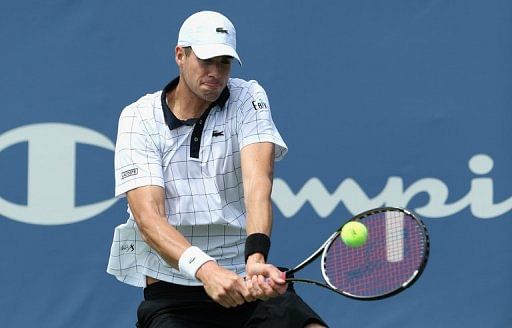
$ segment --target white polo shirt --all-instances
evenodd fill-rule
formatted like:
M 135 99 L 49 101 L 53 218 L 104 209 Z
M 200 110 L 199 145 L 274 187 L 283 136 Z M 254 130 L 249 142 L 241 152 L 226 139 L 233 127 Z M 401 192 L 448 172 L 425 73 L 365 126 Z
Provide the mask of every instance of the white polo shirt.
M 280 160 L 287 151 L 287 147 L 273 123 L 266 93 L 256 81 L 247 81 L 240 79 L 231 79 L 219 98 L 198 120 L 184 122 L 177 119 L 168 108 L 165 99 L 166 92 L 175 88 L 178 82 L 178 78 L 169 83 L 163 90 L 143 97 L 123 110 L 119 122 L 115 154 L 115 197 L 123 197 L 127 191 L 142 186 L 155 185 L 165 188 L 165 209 L 168 222 L 184 235 L 192 245 L 197 246 L 217 260 L 219 265 L 240 274 L 245 271 L 244 250 L 246 235 L 246 210 L 244 204 L 240 151 L 246 145 L 261 142 L 274 142 L 276 160 Z M 201 285 L 198 281 L 189 279 L 167 263 L 145 243 L 128 206 L 129 220 L 115 229 L 107 271 L 122 281 L 135 286 L 146 287 L 145 276 L 183 285 Z

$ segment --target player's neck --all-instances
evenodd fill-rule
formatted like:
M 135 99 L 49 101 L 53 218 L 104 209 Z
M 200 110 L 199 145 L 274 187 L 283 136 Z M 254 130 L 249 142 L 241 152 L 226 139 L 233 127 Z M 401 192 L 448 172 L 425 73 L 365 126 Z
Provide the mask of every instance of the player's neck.
M 191 91 L 187 86 L 182 83 L 179 83 L 176 88 L 168 93 L 166 98 L 167 102 L 169 108 L 176 117 L 181 120 L 186 120 L 194 118 L 199 118 L 211 103 L 200 98 Z

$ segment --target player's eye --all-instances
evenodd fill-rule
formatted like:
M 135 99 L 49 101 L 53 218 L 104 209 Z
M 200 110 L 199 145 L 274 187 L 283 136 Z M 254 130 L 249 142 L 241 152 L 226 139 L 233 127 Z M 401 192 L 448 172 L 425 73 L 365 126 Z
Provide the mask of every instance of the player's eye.
M 202 59 L 200 60 L 202 64 L 207 65 L 220 64 L 224 66 L 227 65 L 231 65 L 232 61 L 232 57 L 224 56 L 223 57 L 217 58 Z

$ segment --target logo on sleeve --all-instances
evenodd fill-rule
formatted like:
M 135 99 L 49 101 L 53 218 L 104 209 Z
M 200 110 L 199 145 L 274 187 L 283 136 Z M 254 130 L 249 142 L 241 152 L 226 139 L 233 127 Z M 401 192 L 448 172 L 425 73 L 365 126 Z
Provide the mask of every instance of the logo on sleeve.
M 133 243 L 129 244 L 123 244 L 121 247 L 121 251 L 126 253 L 130 253 L 135 251 L 135 248 Z
M 252 102 L 253 106 L 255 110 L 264 109 L 268 109 L 268 105 L 267 104 L 264 100 L 260 98 Z
M 130 176 L 133 176 L 138 174 L 138 168 L 133 168 L 135 169 L 132 169 L 125 171 L 121 173 L 121 177 L 122 179 L 126 178 Z

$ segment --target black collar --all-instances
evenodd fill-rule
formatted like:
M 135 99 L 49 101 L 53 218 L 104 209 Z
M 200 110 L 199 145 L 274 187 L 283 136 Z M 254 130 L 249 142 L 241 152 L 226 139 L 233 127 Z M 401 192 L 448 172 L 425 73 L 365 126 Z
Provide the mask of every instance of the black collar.
M 189 119 L 184 121 L 177 118 L 172 112 L 167 105 L 166 98 L 166 94 L 177 86 L 179 81 L 179 76 L 174 79 L 168 83 L 162 91 L 161 98 L 161 103 L 163 111 L 164 116 L 166 123 L 171 130 L 179 127 L 183 125 L 194 125 L 197 119 Z M 226 86 L 217 100 L 212 103 L 211 104 L 205 113 L 209 113 L 210 109 L 218 105 L 222 111 L 225 104 L 230 97 L 230 93 L 228 87 Z

